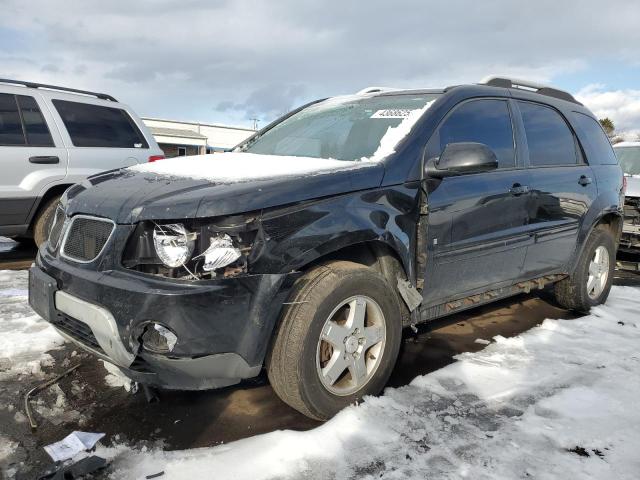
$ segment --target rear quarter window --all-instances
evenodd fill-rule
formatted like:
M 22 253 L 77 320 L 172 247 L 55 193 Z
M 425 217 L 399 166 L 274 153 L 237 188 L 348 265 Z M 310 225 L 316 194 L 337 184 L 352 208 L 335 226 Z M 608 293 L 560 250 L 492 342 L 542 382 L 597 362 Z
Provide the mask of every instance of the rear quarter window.
M 0 146 L 10 146 L 25 145 L 26 143 L 15 96 L 8 94 L 0 94 Z
M 610 143 L 600 124 L 593 118 L 587 115 L 577 112 L 572 112 L 572 118 L 574 126 L 580 142 L 586 154 L 589 165 L 607 164 L 617 164 L 618 160 Z
M 60 115 L 74 146 L 80 147 L 131 148 L 148 148 L 148 144 L 135 123 L 124 109 L 60 100 L 53 100 L 54 105 Z
M 542 105 L 528 102 L 518 101 L 518 105 L 521 112 L 529 153 L 529 163 L 531 167 L 546 166 L 556 166 L 576 164 L 578 160 L 573 132 L 570 129 L 563 117 L 552 108 Z

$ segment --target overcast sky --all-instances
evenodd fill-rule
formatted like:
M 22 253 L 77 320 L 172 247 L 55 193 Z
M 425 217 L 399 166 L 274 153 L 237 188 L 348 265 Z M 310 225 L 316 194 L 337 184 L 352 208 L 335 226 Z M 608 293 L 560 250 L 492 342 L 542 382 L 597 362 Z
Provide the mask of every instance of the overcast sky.
M 538 0 L 534 2 L 485 0 L 412 1 L 286 0 L 258 1 L 234 0 L 90 0 L 74 1 L 32 0 L 0 0 L 0 76 L 109 92 L 144 116 L 250 126 L 252 117 L 260 119 L 260 126 L 282 113 L 310 99 L 356 91 L 370 85 L 405 87 L 440 87 L 453 84 L 476 82 L 488 74 L 500 73 L 552 83 L 577 94 L 600 114 L 610 115 L 620 129 L 640 129 L 640 2 L 636 0 Z

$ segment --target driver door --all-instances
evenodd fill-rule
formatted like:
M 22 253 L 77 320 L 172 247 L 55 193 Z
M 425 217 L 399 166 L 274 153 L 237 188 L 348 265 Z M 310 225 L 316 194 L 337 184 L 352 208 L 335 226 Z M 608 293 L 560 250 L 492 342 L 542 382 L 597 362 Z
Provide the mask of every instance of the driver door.
M 517 154 L 517 137 L 514 133 L 510 104 L 508 99 L 475 99 L 458 105 L 443 121 L 428 143 L 425 158 L 439 157 L 448 144 L 463 142 L 475 142 L 484 144 L 493 150 L 498 160 L 498 169 L 485 172 L 446 177 L 440 180 L 427 178 L 423 182 L 427 195 L 427 260 L 424 274 L 423 305 L 431 306 L 484 291 L 502 283 L 509 283 L 519 278 L 522 273 L 527 245 L 530 241 L 528 208 L 530 203 L 529 184 L 529 172 L 521 167 Z

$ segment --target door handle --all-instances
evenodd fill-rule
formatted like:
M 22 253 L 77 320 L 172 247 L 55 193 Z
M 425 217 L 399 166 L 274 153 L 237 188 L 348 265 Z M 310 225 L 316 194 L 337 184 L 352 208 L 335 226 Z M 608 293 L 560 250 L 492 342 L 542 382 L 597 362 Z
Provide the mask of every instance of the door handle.
M 589 177 L 585 175 L 583 175 L 579 178 L 578 182 L 580 185 L 585 186 L 586 186 L 592 183 L 592 179 Z
M 38 164 L 58 164 L 60 161 L 58 156 L 33 156 L 29 158 L 29 162 L 31 163 Z
M 517 196 L 524 194 L 529 193 L 530 189 L 529 186 L 523 185 L 516 183 L 509 190 L 509 191 L 512 195 Z

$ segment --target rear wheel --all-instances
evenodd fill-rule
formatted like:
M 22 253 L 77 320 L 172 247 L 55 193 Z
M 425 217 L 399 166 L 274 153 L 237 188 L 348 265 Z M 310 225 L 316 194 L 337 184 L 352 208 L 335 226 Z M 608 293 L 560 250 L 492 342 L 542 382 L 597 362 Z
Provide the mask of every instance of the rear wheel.
M 47 201 L 43 207 L 38 213 L 33 223 L 33 240 L 36 244 L 39 247 L 48 237 L 55 211 L 60 199 L 60 196 L 55 196 Z
M 588 238 L 584 249 L 572 276 L 562 280 L 555 285 L 555 298 L 563 307 L 581 312 L 588 312 L 591 307 L 604 303 L 608 297 L 612 283 L 615 260 L 615 242 L 612 234 L 608 229 L 596 228 Z
M 397 297 L 382 276 L 368 267 L 350 262 L 339 261 L 317 267 L 310 271 L 296 283 L 275 337 L 267 363 L 268 374 L 272 387 L 282 400 L 309 417 L 321 420 L 329 418 L 346 406 L 367 395 L 375 395 L 383 389 L 391 373 L 399 351 L 401 336 L 401 315 Z

